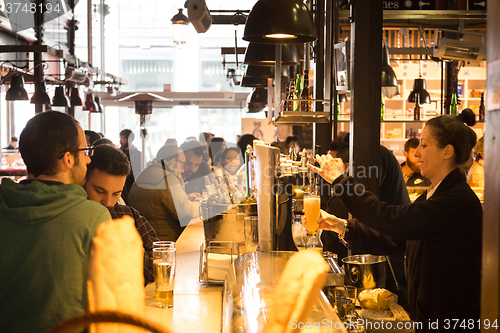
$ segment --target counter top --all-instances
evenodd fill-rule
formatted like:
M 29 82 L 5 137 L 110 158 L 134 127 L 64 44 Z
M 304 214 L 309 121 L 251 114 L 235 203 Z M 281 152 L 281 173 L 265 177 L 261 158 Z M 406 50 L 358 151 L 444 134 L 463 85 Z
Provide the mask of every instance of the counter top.
M 190 222 L 176 243 L 177 255 L 177 263 L 174 293 L 174 308 L 165 309 L 157 308 L 155 300 L 155 286 L 153 282 L 145 288 L 145 317 L 165 327 L 172 332 L 204 332 L 209 333 L 214 332 L 221 333 L 222 309 L 222 300 L 223 286 L 206 286 L 198 281 L 200 252 L 200 246 L 204 241 L 203 222 L 197 219 Z

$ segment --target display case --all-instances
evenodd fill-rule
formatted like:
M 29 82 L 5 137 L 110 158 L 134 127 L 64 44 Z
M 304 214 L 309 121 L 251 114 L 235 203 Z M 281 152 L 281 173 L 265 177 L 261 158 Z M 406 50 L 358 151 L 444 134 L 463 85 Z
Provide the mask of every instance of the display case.
M 236 259 L 225 284 L 223 299 L 223 333 L 254 333 L 263 332 L 273 303 L 273 296 L 280 276 L 288 260 L 295 252 L 254 252 L 245 254 Z M 304 324 L 306 328 L 308 323 L 315 328 L 315 332 L 347 332 L 342 326 L 341 322 L 323 293 L 321 291 L 308 319 Z M 300 324 L 291 322 L 290 325 Z

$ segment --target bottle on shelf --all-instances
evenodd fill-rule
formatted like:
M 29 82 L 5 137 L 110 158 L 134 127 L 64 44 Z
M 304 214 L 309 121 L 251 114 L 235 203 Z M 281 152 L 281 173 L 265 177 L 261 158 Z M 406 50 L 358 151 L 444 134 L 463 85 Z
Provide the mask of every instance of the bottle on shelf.
M 381 93 L 381 107 L 380 120 L 383 121 L 385 120 L 385 107 L 383 93 Z
M 418 93 L 416 94 L 415 95 L 415 103 L 413 111 L 414 119 L 415 120 L 417 121 L 421 119 L 421 115 L 420 100 L 420 94 Z
M 323 244 L 320 238 L 319 233 L 318 234 L 312 235 L 308 235 L 309 237 L 309 239 L 306 246 L 308 250 L 309 249 L 312 249 L 318 251 L 321 255 L 323 252 Z
M 312 98 L 312 94 L 309 85 L 309 76 L 308 71 L 304 71 L 303 79 L 303 86 L 301 94 L 301 99 L 304 101 L 301 101 L 301 111 L 305 111 L 307 112 L 312 111 L 312 107 L 311 109 L 312 104 L 311 100 Z
M 294 98 L 298 100 L 300 100 L 302 92 L 302 79 L 301 74 L 297 74 L 297 77 L 295 87 L 295 94 Z M 294 111 L 301 111 L 301 105 L 300 101 L 294 101 Z
M 294 217 L 294 222 L 292 225 L 292 237 L 295 244 L 299 252 L 300 251 L 306 249 L 306 244 L 304 240 L 304 236 L 306 235 L 306 231 L 304 226 L 301 222 L 301 218 L 300 215 L 298 215 Z
M 340 120 L 340 102 L 339 95 L 337 92 L 336 97 L 336 101 L 337 107 L 336 105 L 337 113 L 337 120 Z
M 485 110 L 484 97 L 484 93 L 481 93 L 481 100 L 478 113 L 478 120 L 483 121 L 485 120 Z
M 293 111 L 294 109 L 294 101 L 290 101 L 295 98 L 295 83 L 293 79 L 289 81 L 291 82 L 290 83 L 289 88 L 287 92 L 287 96 L 286 97 L 287 101 L 285 101 L 284 107 L 284 111 Z
M 454 93 L 451 96 L 451 100 L 449 109 L 450 113 L 450 115 L 457 115 L 458 113 L 457 95 L 458 94 Z

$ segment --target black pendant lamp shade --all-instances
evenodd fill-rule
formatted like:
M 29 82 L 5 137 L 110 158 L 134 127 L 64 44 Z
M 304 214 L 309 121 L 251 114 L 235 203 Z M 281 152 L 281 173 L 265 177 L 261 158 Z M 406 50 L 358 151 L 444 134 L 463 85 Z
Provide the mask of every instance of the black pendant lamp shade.
M 268 82 L 267 79 L 263 78 L 254 78 L 246 76 L 243 76 L 243 77 L 240 84 L 241 87 L 256 87 L 265 88 L 268 86 Z
M 246 50 L 245 54 L 244 63 L 249 65 L 266 66 L 276 66 L 275 45 L 269 44 L 249 43 Z M 282 58 L 281 64 L 284 66 L 294 66 L 299 64 L 300 60 L 299 55 L 297 49 L 294 44 L 282 44 Z
M 81 99 L 79 95 L 79 91 L 77 87 L 73 87 L 72 89 L 71 87 L 70 98 L 70 103 L 71 107 L 80 106 L 84 105 L 83 104 Z
M 397 78 L 394 71 L 391 66 L 390 63 L 389 51 L 387 47 L 384 42 L 382 57 L 382 65 L 381 82 L 381 86 L 384 87 L 397 87 Z
M 188 25 L 190 22 L 188 18 L 182 12 L 182 8 L 178 8 L 178 13 L 173 16 L 171 20 L 172 24 Z
M 257 113 L 261 111 L 266 107 L 267 103 L 267 89 L 265 88 L 255 88 L 252 93 L 248 95 L 247 101 L 248 107 L 248 113 Z
M 254 78 L 274 78 L 275 76 L 275 67 L 263 66 L 256 66 L 250 65 L 246 68 L 244 76 L 246 76 Z M 281 76 L 288 77 L 289 77 L 289 67 L 287 66 L 282 66 Z
M 97 104 L 98 112 L 101 113 L 103 112 L 103 105 L 101 104 L 101 100 L 99 96 L 95 96 L 94 99 L 96 106 Z
M 16 74 L 17 75 L 13 75 L 11 79 L 11 83 L 10 87 L 6 93 L 6 100 L 10 101 L 25 100 L 29 100 L 27 92 L 24 87 L 24 78 L 22 75 Z
M 64 88 L 63 86 L 59 86 L 57 87 L 56 87 L 54 96 L 52 100 L 52 104 L 53 106 L 62 107 L 69 107 L 70 104 L 68 99 L 64 92 Z
M 94 112 L 99 112 L 98 107 L 95 102 L 93 94 L 90 92 L 89 91 L 86 95 L 85 99 L 85 103 L 83 107 L 84 112 L 85 111 Z
M 421 77 L 418 77 L 420 78 L 414 80 L 414 83 L 413 90 L 410 94 L 407 100 L 408 102 L 415 103 L 416 99 L 416 96 L 419 95 L 420 104 L 430 104 L 431 102 L 430 96 L 428 92 L 426 90 L 426 84 L 425 80 Z
M 338 102 L 347 102 L 347 98 L 346 94 L 338 94 L 339 100 L 338 98 Z
M 46 87 L 45 82 L 36 82 L 35 85 L 35 91 L 30 101 L 31 104 L 38 104 L 47 105 L 51 103 L 50 98 L 47 93 L 46 91 Z
M 259 0 L 253 7 L 247 18 L 245 26 L 243 40 L 251 42 L 270 44 L 299 43 L 311 42 L 317 40 L 316 31 L 313 24 L 312 15 L 302 0 Z

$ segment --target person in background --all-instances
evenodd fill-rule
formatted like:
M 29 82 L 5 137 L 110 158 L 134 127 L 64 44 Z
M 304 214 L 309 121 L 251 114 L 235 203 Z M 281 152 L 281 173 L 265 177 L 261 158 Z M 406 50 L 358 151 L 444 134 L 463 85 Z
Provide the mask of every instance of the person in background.
M 285 140 L 285 147 L 286 155 L 290 154 L 289 153 L 289 150 L 292 145 L 294 145 L 295 149 L 295 154 L 299 154 L 299 151 L 300 153 L 302 148 L 301 146 L 301 142 L 297 135 L 290 135 L 292 136 L 288 136 Z
M 174 138 L 169 138 L 165 141 L 165 145 L 173 145 L 178 146 L 178 143 L 176 139 Z
M 409 138 L 404 145 L 404 156 L 406 161 L 401 164 L 401 167 L 406 184 L 406 186 L 411 186 L 428 187 L 431 181 L 424 177 L 420 173 L 420 167 L 417 159 L 414 154 L 415 151 L 419 145 L 420 141 L 418 138 Z
M 88 147 L 92 147 L 95 141 L 101 138 L 102 138 L 102 136 L 94 131 L 89 130 L 85 130 L 84 132 L 85 134 L 87 145 Z
M 88 148 L 83 130 L 75 119 L 67 114 L 54 111 L 47 111 L 36 115 L 28 121 L 20 137 L 20 152 L 27 167 L 28 179 L 17 183 L 7 178 L 2 179 L 0 187 L 0 297 L 0 327 L 2 332 L 30 333 L 46 332 L 64 320 L 87 312 L 87 262 L 90 252 L 92 240 L 96 234 L 99 224 L 111 218 L 108 209 L 88 199 L 83 187 L 87 166 L 92 148 Z
M 237 143 L 237 145 L 239 148 L 242 155 L 243 157 L 248 145 L 252 146 L 253 149 L 253 141 L 256 140 L 255 136 L 254 136 L 251 134 L 243 134 L 239 139 Z
M 209 163 L 210 159 L 210 156 L 208 151 L 210 142 L 214 136 L 213 134 L 206 132 L 201 132 L 199 136 L 199 140 L 204 146 L 203 162 L 204 161 L 208 163 Z
M 219 154 L 225 149 L 227 148 L 226 141 L 221 137 L 214 137 L 210 142 L 208 150 L 212 167 L 213 167 L 217 166 L 220 162 L 220 158 Z
M 129 201 L 130 205 L 140 211 L 147 219 L 153 227 L 156 232 L 159 239 L 163 240 L 176 241 L 186 226 L 192 218 L 199 216 L 199 202 L 194 202 L 190 201 L 185 191 L 182 175 L 186 161 L 183 151 L 179 148 L 172 145 L 164 145 L 158 152 L 155 158 L 139 175 L 129 194 Z
M 116 146 L 112 141 L 104 137 L 97 140 L 93 143 L 93 146 L 96 147 L 102 145 L 109 145 L 116 148 Z
M 467 181 L 470 187 L 478 187 L 479 189 L 475 191 L 477 192 L 482 196 L 484 192 L 484 158 L 483 160 L 484 152 L 484 135 L 478 141 L 474 148 L 473 155 L 474 155 L 473 159 L 474 161 L 468 172 Z
M 91 162 L 87 167 L 86 182 L 84 186 L 89 199 L 101 204 L 107 208 L 111 215 L 112 219 L 118 219 L 126 215 L 134 219 L 135 226 L 141 236 L 144 252 L 143 269 L 145 284 L 147 284 L 154 281 L 152 254 L 153 242 L 159 241 L 154 230 L 145 217 L 140 214 L 137 210 L 130 206 L 117 204 L 120 197 L 127 176 L 130 172 L 130 165 L 127 157 L 122 151 L 109 145 L 100 145 L 94 149 L 94 153 L 91 158 Z
M 217 168 L 221 169 L 228 179 L 231 184 L 237 183 L 237 172 L 241 164 L 242 164 L 241 155 L 238 147 L 229 147 L 224 150 L 220 155 L 220 163 Z
M 205 148 L 199 140 L 187 140 L 181 144 L 180 148 L 184 153 L 186 162 L 184 166 L 184 170 L 182 174 L 185 185 L 186 194 L 188 194 L 189 199 L 193 200 L 201 196 L 205 188 L 204 176 L 208 175 L 211 171 L 211 169 L 207 162 L 203 161 L 203 156 Z
M 460 323 L 470 321 L 477 323 L 480 319 L 481 270 L 482 256 L 482 207 L 478 198 L 468 185 L 460 166 L 468 160 L 476 143 L 476 134 L 469 126 L 475 125 L 475 114 L 466 108 L 459 116 L 446 115 L 433 118 L 427 121 L 422 131 L 420 144 L 415 153 L 420 165 L 421 174 L 431 181 L 431 186 L 411 205 L 390 205 L 380 200 L 373 194 L 360 188 L 353 178 L 340 175 L 342 179 L 333 192 L 355 218 L 347 220 L 327 214 L 318 220 L 320 228 L 334 231 L 353 248 L 366 253 L 385 254 L 406 248 L 409 303 L 411 320 L 423 323 L 436 323 L 435 331 L 445 331 L 445 321 L 452 318 Z M 309 166 L 328 181 L 333 181 L 339 174 L 342 161 L 320 156 L 320 168 Z M 472 325 L 467 332 L 480 332 L 478 325 Z M 454 327 L 453 331 L 467 331 L 462 327 Z M 467 273 L 462 267 L 467 262 Z
M 12 136 L 10 142 L 8 146 L 3 149 L 10 150 L 18 150 L 18 138 L 16 136 Z
M 129 175 L 126 180 L 123 192 L 123 197 L 127 203 L 128 194 L 137 176 L 142 170 L 142 154 L 132 143 L 135 137 L 134 133 L 129 129 L 124 129 L 119 133 L 120 141 L 120 148 L 125 154 L 129 160 L 131 167 L 131 171 Z

